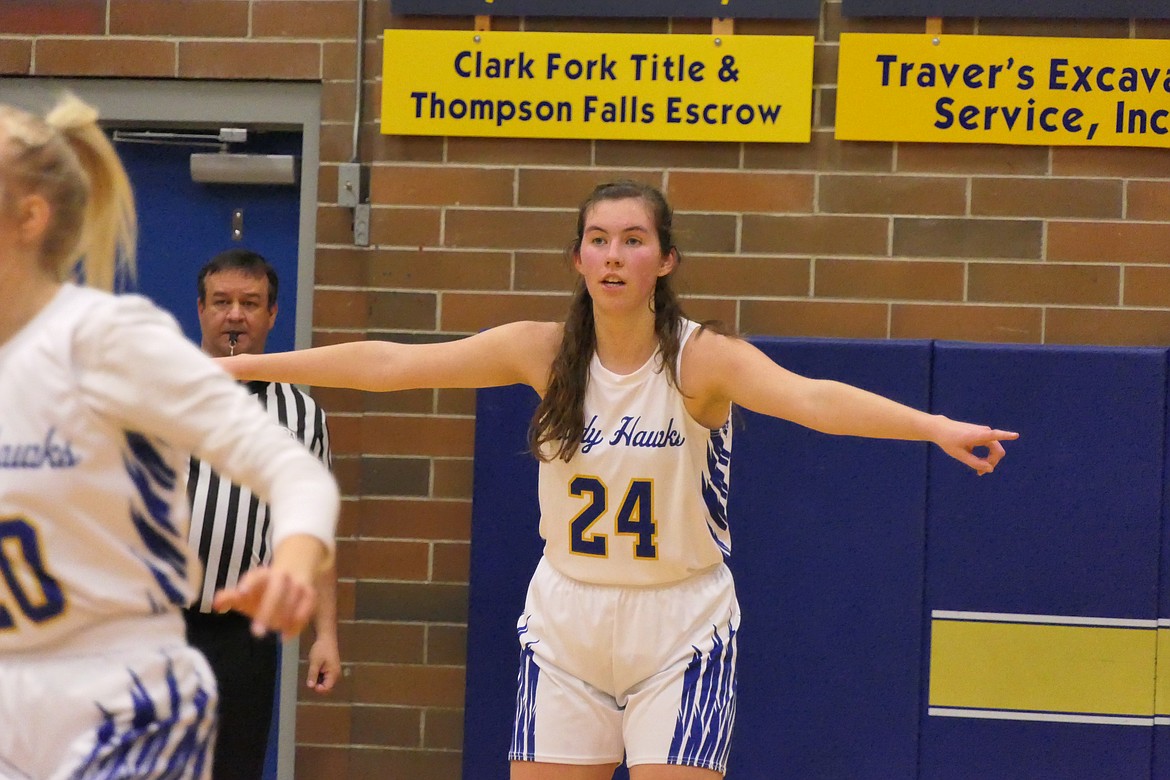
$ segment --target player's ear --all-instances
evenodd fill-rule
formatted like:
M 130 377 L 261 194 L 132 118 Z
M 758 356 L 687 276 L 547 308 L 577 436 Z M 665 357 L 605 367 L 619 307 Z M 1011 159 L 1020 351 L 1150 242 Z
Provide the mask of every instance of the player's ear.
M 51 217 L 51 208 L 47 200 L 38 193 L 30 193 L 17 198 L 16 211 L 18 233 L 22 241 L 31 245 L 40 243 L 46 233 Z
M 668 275 L 676 269 L 678 265 L 678 253 L 676 247 L 672 247 L 669 251 L 662 256 L 658 273 L 660 277 Z

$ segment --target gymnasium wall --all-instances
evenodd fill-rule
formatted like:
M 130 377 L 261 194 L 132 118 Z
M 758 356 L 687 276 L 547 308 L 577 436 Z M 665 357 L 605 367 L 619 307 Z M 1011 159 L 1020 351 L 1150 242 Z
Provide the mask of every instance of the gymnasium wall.
M 1028 147 L 835 141 L 838 42 L 841 32 L 914 33 L 924 30 L 924 18 L 847 18 L 839 0 L 823 0 L 818 20 L 739 20 L 735 35 L 810 35 L 815 37 L 812 139 L 808 144 L 633 142 L 385 136 L 378 132 L 384 28 L 473 29 L 473 18 L 401 16 L 389 0 L 5 0 L 0 3 L 0 81 L 64 77 L 321 84 L 322 97 L 313 326 L 316 344 L 371 338 L 422 341 L 455 338 L 511 318 L 560 318 L 572 278 L 561 258 L 580 198 L 598 180 L 626 176 L 661 185 L 673 201 L 684 261 L 678 278 L 687 308 L 696 318 L 721 318 L 743 332 L 763 336 L 969 340 L 994 343 L 1170 345 L 1170 156 L 1162 149 Z M 476 662 L 467 647 L 476 396 L 459 390 L 378 395 L 318 389 L 314 393 L 331 414 L 336 473 L 345 494 L 339 549 L 341 650 L 346 676 L 331 697 L 304 694 L 298 710 L 297 778 L 458 780 L 462 770 L 464 679 Z M 1153 20 L 946 19 L 947 34 L 1170 39 L 1170 24 Z M 496 17 L 493 30 L 708 34 L 710 18 L 558 19 Z M 372 171 L 370 246 L 354 246 L 351 211 L 338 204 L 338 166 L 355 158 Z M 738 553 L 746 553 L 748 522 L 740 524 Z M 358 7 L 365 9 L 364 33 L 358 36 Z
M 1170 534 L 1165 523 L 1168 349 L 1155 348 L 1042 347 L 946 342 L 759 338 L 754 342 L 779 363 L 804 375 L 839 379 L 933 412 L 1021 432 L 994 475 L 980 477 L 928 444 L 825 436 L 786 422 L 739 411 L 731 473 L 732 559 L 741 606 L 739 703 L 728 776 L 737 780 L 797 778 L 1134 778 L 1163 776 L 1170 768 L 1170 674 L 1156 675 L 1160 651 L 1169 652 L 1158 618 L 1170 615 L 1170 586 L 1161 582 Z M 479 392 L 475 455 L 468 669 L 463 776 L 467 780 L 504 779 L 518 655 L 514 626 L 541 543 L 536 534 L 535 463 L 524 451 L 524 432 L 536 397 L 528 388 L 510 387 Z

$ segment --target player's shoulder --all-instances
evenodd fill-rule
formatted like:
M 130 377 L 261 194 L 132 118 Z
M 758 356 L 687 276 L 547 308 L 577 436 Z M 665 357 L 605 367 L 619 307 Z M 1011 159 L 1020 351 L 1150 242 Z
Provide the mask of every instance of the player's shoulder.
M 161 308 L 149 299 L 141 295 L 133 293 L 112 294 L 104 291 L 82 286 L 66 285 L 62 292 L 63 303 L 81 319 L 92 320 L 102 320 L 104 324 L 116 323 L 161 325 L 171 329 L 178 329 L 178 325 L 173 315 Z
M 563 340 L 564 323 L 547 321 L 518 321 L 502 327 L 509 328 L 508 337 L 521 351 L 541 361 L 551 361 L 560 348 Z
M 559 342 L 565 326 L 561 322 L 526 320 L 519 320 L 496 326 L 493 330 L 513 336 L 526 336 L 540 341 L 555 340 Z
M 526 320 L 511 322 L 491 328 L 478 334 L 478 346 L 484 347 L 479 352 L 491 355 L 490 361 L 506 367 L 503 375 L 508 377 L 507 381 L 522 382 L 542 392 L 549 373 L 549 369 L 562 343 L 563 325 L 557 322 L 535 321 Z
M 489 339 L 498 347 L 504 350 L 542 360 L 555 354 L 561 343 L 564 329 L 563 323 L 527 320 L 510 322 L 483 331 L 481 335 Z
M 166 331 L 167 336 L 181 334 L 180 329 L 173 316 L 159 308 L 146 298 L 133 294 L 115 295 L 104 291 L 68 283 L 64 285 L 45 312 L 44 323 L 50 331 L 63 335 L 78 348 L 101 353 L 112 339 L 121 339 L 131 332 L 138 340 L 154 338 Z
M 739 336 L 727 330 L 717 323 L 688 323 L 692 330 L 686 341 L 685 347 L 688 352 L 701 354 L 710 356 L 719 354 L 742 340 Z
M 681 357 L 684 388 L 688 394 L 704 395 L 710 392 L 712 384 L 719 385 L 727 378 L 736 376 L 741 367 L 737 358 L 741 350 L 747 343 L 739 336 L 717 324 L 709 325 L 705 324 L 695 328 L 684 345 Z
M 94 316 L 113 316 L 118 309 L 119 305 L 118 297 L 108 292 L 68 283 L 63 285 L 51 305 L 54 309 L 53 313 L 57 319 L 68 319 L 82 320 Z

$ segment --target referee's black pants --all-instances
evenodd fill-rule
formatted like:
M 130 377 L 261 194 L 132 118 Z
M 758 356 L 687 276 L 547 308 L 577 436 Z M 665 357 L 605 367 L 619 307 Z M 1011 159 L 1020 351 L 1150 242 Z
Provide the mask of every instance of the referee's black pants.
M 211 778 L 215 780 L 261 780 L 273 710 L 273 702 L 277 673 L 277 637 L 274 633 L 257 640 L 250 632 L 251 619 L 236 611 L 218 614 L 184 610 L 188 642 L 205 655 L 216 677 L 219 691 L 218 730 Z

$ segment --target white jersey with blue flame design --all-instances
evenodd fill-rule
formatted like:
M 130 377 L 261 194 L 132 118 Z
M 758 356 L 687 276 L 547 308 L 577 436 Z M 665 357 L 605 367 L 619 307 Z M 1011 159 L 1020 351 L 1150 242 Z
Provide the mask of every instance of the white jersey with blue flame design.
M 580 448 L 571 459 L 542 462 L 539 467 L 540 532 L 545 541 L 544 556 L 563 575 L 584 582 L 613 585 L 659 585 L 675 582 L 720 564 L 730 553 L 730 535 L 726 513 L 732 433 L 729 419 L 720 429 L 710 430 L 695 421 L 686 410 L 681 393 L 669 382 L 658 351 L 635 372 L 622 376 L 606 369 L 595 354 L 591 361 L 584 406 L 585 432 Z M 693 321 L 682 321 L 678 374 L 681 378 L 681 349 L 700 326 Z
M 336 517 L 326 488 L 336 489 L 325 468 L 268 418 L 248 394 L 183 336 L 173 318 L 142 297 L 114 295 L 66 284 L 36 317 L 0 347 L 0 653 L 89 652 L 142 643 L 132 628 L 152 624 L 151 640 L 158 640 L 156 616 L 181 639 L 184 627 L 177 609 L 191 601 L 198 562 L 187 545 L 188 510 L 185 486 L 188 452 L 193 452 L 269 495 L 280 486 L 278 538 L 305 531 L 329 543 Z

